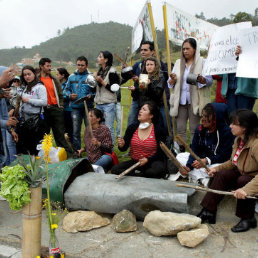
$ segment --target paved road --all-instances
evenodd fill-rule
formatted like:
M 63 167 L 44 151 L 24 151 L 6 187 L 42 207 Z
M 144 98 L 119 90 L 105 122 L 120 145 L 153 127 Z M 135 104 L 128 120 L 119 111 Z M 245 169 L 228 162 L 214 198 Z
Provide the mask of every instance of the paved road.
M 66 257 L 115 258 L 169 258 L 174 257 L 179 258 L 198 257 L 231 258 L 243 257 L 258 258 L 258 229 L 253 229 L 248 232 L 235 234 L 230 231 L 231 227 L 239 221 L 234 217 L 232 208 L 229 209 L 232 211 L 232 216 L 228 217 L 219 216 L 217 224 L 210 227 L 210 235 L 208 239 L 200 245 L 194 249 L 183 247 L 180 245 L 176 237 L 155 237 L 149 234 L 143 227 L 141 222 L 138 222 L 138 231 L 131 233 L 118 233 L 114 232 L 110 225 L 105 227 L 86 232 L 72 234 L 66 233 L 58 227 L 57 234 L 62 250 L 66 252 Z M 0 257 L 21 257 L 21 248 L 22 224 L 21 212 L 11 212 L 6 201 L 0 201 Z M 43 211 L 42 238 L 42 246 L 48 247 L 48 229 L 45 214 Z M 231 240 L 228 243 L 227 239 Z

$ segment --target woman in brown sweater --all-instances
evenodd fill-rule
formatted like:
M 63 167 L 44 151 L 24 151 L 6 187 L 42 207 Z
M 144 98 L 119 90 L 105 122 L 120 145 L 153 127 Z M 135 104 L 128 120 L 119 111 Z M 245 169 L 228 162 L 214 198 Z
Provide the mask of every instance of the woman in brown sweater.
M 246 195 L 258 195 L 258 119 L 255 113 L 246 109 L 241 109 L 232 113 L 230 126 L 232 134 L 236 136 L 232 152 L 231 159 L 214 168 L 212 168 L 207 172 L 211 176 L 215 176 L 210 186 L 211 189 L 222 190 L 230 190 L 234 189 L 233 193 L 237 200 L 236 215 L 241 219 L 238 224 L 230 229 L 234 232 L 243 232 L 257 227 L 257 222 L 254 215 L 255 209 L 255 200 L 251 199 L 246 199 Z M 216 216 L 217 206 L 224 196 L 212 193 L 207 193 L 201 203 L 203 207 L 202 211 L 197 216 L 201 218 L 202 222 L 206 222 L 212 224 L 216 224 Z

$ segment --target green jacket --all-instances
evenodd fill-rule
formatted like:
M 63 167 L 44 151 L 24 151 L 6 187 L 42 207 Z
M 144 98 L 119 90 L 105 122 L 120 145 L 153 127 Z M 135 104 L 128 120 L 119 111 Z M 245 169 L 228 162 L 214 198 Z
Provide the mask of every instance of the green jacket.
M 257 98 L 258 98 L 258 79 L 254 78 L 249 78 L 237 77 L 237 88 L 235 94 L 238 95 L 243 95 L 248 97 Z M 222 84 L 221 93 L 223 97 L 226 97 L 228 89 L 228 74 L 224 74 L 222 75 L 223 77 Z

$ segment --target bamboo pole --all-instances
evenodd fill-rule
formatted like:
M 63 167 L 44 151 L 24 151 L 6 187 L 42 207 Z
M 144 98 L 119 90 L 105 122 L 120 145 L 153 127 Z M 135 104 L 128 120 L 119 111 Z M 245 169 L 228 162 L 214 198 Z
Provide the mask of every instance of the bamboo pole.
M 187 175 L 188 173 L 188 172 L 181 164 L 176 158 L 174 155 L 167 147 L 162 141 L 160 144 L 160 146 L 161 148 L 168 158 L 172 160 L 175 165 L 179 170 L 184 171 Z
M 41 255 L 41 250 L 40 252 L 41 246 L 41 230 L 42 208 L 42 186 L 35 188 L 30 188 L 31 194 L 31 202 L 24 207 L 22 213 L 23 224 L 22 237 L 22 257 L 25 258 L 33 258 Z
M 181 143 L 185 148 L 195 159 L 201 163 L 204 168 L 208 171 L 210 170 L 206 164 L 202 161 L 200 157 L 195 154 L 192 150 L 182 138 L 180 135 L 176 135 L 176 137 Z
M 127 174 L 140 165 L 140 162 L 139 161 L 132 166 L 127 169 L 116 177 L 116 179 L 119 179 Z
M 119 126 L 120 126 L 120 135 L 117 136 L 121 138 L 122 138 L 123 133 L 122 135 L 123 123 L 123 106 L 121 106 L 121 118 L 120 125 L 116 125 Z
M 163 11 L 164 29 L 166 45 L 167 61 L 168 71 L 168 75 L 170 75 L 171 71 L 171 60 L 170 53 L 169 36 L 168 31 L 167 14 L 166 3 L 164 3 L 163 7 Z M 172 117 L 172 124 L 173 130 L 174 142 L 175 140 L 176 130 L 175 121 L 175 117 Z M 171 87 L 170 90 L 170 94 L 171 94 L 173 90 Z M 170 124 L 169 122 L 169 131 L 171 131 Z
M 89 114 L 87 106 L 87 104 L 86 100 L 84 100 L 84 104 L 86 116 L 87 116 L 88 123 L 90 135 L 91 138 L 93 138 L 93 135 L 92 126 L 89 119 Z
M 215 189 L 206 188 L 198 186 L 196 186 L 185 184 L 176 184 L 177 187 L 182 187 L 196 189 L 196 190 L 210 192 L 218 194 L 225 195 L 234 196 L 234 193 L 226 191 L 214 190 Z M 254 199 L 258 200 L 258 198 L 253 196 L 248 196 L 247 194 L 246 198 L 250 199 Z
M 150 20 L 154 45 L 156 56 L 156 58 L 160 65 L 160 59 L 158 46 L 156 32 L 152 10 L 151 3 L 148 2 L 147 4 Z M 171 132 L 170 122 L 168 108 L 167 104 L 167 100 L 165 90 L 163 93 L 163 101 L 165 113 L 167 125 L 169 137 L 170 136 L 172 135 Z

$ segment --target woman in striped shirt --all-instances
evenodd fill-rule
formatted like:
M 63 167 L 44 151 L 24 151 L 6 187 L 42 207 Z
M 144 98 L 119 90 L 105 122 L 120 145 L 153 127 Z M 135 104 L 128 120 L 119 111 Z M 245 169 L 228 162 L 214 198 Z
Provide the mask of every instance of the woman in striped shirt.
M 138 122 L 130 125 L 126 130 L 124 138 L 118 138 L 118 147 L 120 151 L 126 151 L 130 146 L 130 154 L 131 160 L 123 162 L 113 167 L 110 171 L 114 174 L 119 174 L 139 161 L 140 165 L 134 170 L 130 174 L 130 175 L 147 177 L 152 178 L 161 178 L 165 176 L 166 172 L 166 164 L 165 157 L 159 145 L 160 141 L 165 141 L 167 133 L 163 128 L 159 128 L 157 124 L 157 120 L 159 112 L 157 107 L 154 102 L 150 101 L 143 103 L 138 115 Z

